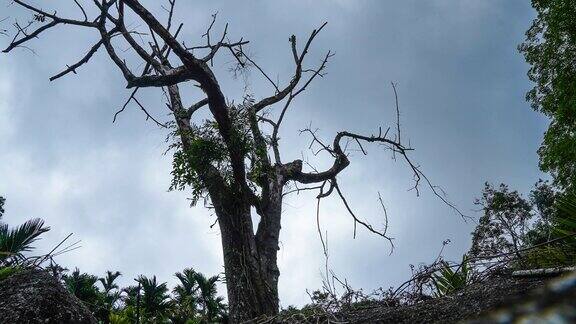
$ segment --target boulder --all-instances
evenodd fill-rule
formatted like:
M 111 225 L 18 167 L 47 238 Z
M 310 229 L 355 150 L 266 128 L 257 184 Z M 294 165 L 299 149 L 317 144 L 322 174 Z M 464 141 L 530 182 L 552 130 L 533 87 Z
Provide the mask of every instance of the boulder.
M 5 279 L 0 281 L 0 323 L 68 323 L 87 324 L 97 323 L 91 312 L 54 277 L 47 272 L 39 269 L 31 269 L 18 272 Z

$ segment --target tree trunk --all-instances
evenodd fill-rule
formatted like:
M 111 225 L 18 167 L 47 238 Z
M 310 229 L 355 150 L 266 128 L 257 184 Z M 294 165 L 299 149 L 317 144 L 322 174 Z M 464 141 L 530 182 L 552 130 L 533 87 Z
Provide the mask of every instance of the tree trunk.
M 279 273 L 277 265 L 277 255 L 279 238 L 283 179 L 279 173 L 275 178 L 277 180 L 270 184 L 271 190 L 266 192 L 266 206 L 259 211 L 261 219 L 256 236 L 253 227 L 250 198 L 245 197 L 240 186 L 232 185 L 227 185 L 217 173 L 208 166 L 200 171 L 203 182 L 207 184 L 207 188 L 218 219 L 221 235 L 224 258 L 225 278 L 228 295 L 230 322 L 235 323 L 248 321 L 263 315 L 274 315 L 278 313 L 279 304 L 278 297 L 278 281 Z M 191 133 L 188 117 L 177 117 L 182 115 L 175 114 L 178 126 L 182 134 L 181 139 L 185 150 L 190 147 L 189 139 L 186 135 Z M 177 86 L 168 87 L 173 111 L 184 111 Z
M 270 209 L 278 212 L 278 226 L 267 226 L 262 232 L 266 240 L 258 240 L 254 232 L 250 205 L 240 198 L 241 194 L 232 199 L 223 199 L 223 201 L 217 201 L 212 197 L 218 220 L 221 233 L 224 257 L 225 277 L 227 288 L 230 320 L 233 324 L 251 320 L 262 315 L 277 315 L 279 306 L 278 295 L 278 281 L 279 273 L 276 262 L 276 256 L 278 248 L 279 218 L 279 209 L 275 208 Z M 265 212 L 259 226 L 259 233 L 264 220 L 272 218 L 276 224 L 276 217 L 270 217 Z M 272 232 L 277 227 L 277 233 Z

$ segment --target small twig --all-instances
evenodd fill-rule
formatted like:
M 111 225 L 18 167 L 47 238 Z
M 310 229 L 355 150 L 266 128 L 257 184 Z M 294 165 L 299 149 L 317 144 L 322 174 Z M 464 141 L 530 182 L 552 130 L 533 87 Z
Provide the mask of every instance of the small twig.
M 397 139 L 398 143 L 401 143 L 401 136 L 400 117 L 400 113 L 398 97 L 396 86 L 397 85 L 393 82 L 391 82 L 391 86 L 392 86 L 395 98 L 396 114 L 397 135 Z
M 159 126 L 164 128 L 168 128 L 166 124 L 162 123 L 157 120 L 151 115 L 150 115 L 146 109 L 135 96 L 132 99 L 140 108 L 146 115 L 147 117 L 147 119 L 151 119 L 153 121 Z
M 391 254 L 394 248 L 393 242 L 391 238 L 387 236 L 385 231 L 379 231 L 373 228 L 373 226 L 359 219 L 352 210 L 343 194 L 342 193 L 335 179 L 333 181 L 335 189 L 345 206 L 348 212 L 352 217 L 355 223 L 359 223 L 360 224 L 369 231 L 375 234 L 384 238 L 390 243 L 391 247 Z M 354 239 L 356 236 L 356 230 L 354 230 Z

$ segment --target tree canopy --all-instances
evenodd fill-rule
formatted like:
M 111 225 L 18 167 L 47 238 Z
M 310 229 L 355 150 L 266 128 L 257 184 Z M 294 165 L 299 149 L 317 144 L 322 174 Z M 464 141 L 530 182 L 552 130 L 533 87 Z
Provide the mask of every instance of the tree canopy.
M 531 67 L 528 73 L 529 79 L 537 84 L 527 93 L 527 99 L 531 104 L 532 108 L 544 114 L 552 120 L 539 150 L 541 170 L 552 174 L 557 185 L 564 189 L 573 190 L 576 180 L 576 115 L 576 2 L 572 0 L 532 0 L 532 6 L 537 10 L 537 16 L 526 33 L 526 41 L 518 47 Z

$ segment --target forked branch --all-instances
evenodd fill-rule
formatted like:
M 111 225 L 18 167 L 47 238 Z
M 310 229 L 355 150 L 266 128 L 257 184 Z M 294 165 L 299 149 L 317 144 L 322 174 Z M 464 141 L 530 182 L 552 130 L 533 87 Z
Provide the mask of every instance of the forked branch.
M 296 36 L 292 35 L 289 40 L 291 44 L 292 52 L 296 67 L 294 76 L 288 85 L 274 95 L 263 99 L 253 105 L 256 112 L 257 112 L 286 98 L 297 86 L 301 78 L 303 70 L 303 62 L 312 42 L 321 31 L 327 25 L 326 21 L 320 28 L 313 30 L 306 43 L 301 53 L 298 53 Z

